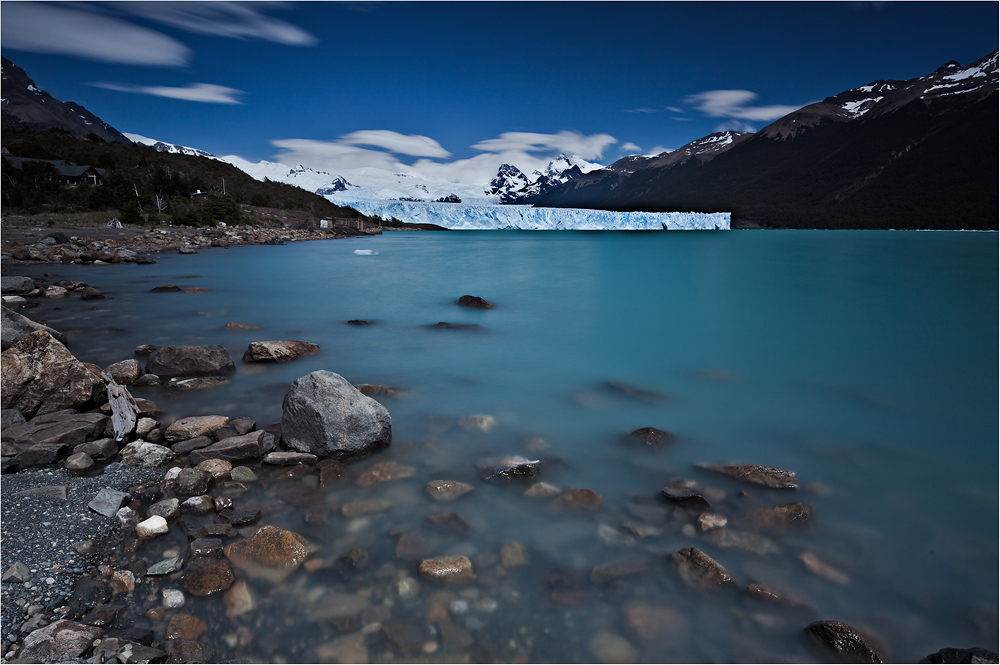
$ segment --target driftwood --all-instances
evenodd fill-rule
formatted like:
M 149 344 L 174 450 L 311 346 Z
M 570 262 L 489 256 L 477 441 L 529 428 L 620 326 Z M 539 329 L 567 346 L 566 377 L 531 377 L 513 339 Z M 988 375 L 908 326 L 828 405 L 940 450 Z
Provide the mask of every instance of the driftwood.
M 116 442 L 122 442 L 136 427 L 139 409 L 134 399 L 125 387 L 119 384 L 106 372 L 101 372 L 107 384 L 108 398 L 112 413 L 111 418 Z

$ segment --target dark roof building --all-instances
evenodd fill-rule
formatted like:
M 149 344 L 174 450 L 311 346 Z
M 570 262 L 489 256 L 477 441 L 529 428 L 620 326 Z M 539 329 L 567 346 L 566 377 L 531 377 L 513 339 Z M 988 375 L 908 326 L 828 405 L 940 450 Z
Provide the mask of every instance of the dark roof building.
M 80 165 L 64 160 L 51 160 L 17 157 L 9 153 L 7 149 L 3 148 L 2 154 L 4 161 L 14 168 L 19 169 L 26 163 L 46 163 L 53 167 L 60 177 L 64 179 L 67 184 L 73 185 L 85 182 L 94 185 L 101 185 L 107 173 L 105 169 L 88 165 Z

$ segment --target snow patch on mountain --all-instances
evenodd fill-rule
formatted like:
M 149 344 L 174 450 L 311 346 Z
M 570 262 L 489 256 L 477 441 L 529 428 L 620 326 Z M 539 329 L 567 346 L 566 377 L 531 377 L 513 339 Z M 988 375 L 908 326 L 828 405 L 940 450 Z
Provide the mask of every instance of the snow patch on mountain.
M 123 133 L 123 135 L 134 143 L 152 147 L 159 152 L 163 152 L 192 155 L 204 157 L 215 160 L 224 161 L 210 153 L 199 149 L 176 145 L 149 138 L 141 135 L 130 133 Z

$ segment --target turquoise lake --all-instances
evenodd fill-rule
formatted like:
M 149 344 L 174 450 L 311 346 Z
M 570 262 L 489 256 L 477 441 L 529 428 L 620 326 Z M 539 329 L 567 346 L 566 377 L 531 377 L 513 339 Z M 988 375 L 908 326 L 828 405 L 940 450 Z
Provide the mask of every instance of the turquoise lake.
M 103 301 L 57 300 L 22 312 L 66 333 L 76 357 L 103 366 L 132 356 L 135 346 L 207 343 L 225 345 L 238 365 L 228 385 L 190 393 L 133 389 L 169 411 L 162 421 L 199 413 L 254 417 L 261 426 L 277 421 L 289 382 L 317 369 L 331 370 L 353 382 L 405 387 L 406 395 L 380 399 L 393 418 L 393 446 L 372 458 L 350 464 L 358 470 L 385 459 L 416 467 L 416 476 L 367 489 L 351 485 L 326 493 L 328 507 L 359 498 L 389 498 L 390 510 L 350 521 L 336 513 L 319 529 L 264 489 L 243 495 L 246 501 L 274 504 L 262 521 L 303 533 L 329 562 L 356 546 L 370 553 L 369 568 L 351 577 L 299 570 L 278 587 L 256 579 L 259 611 L 227 618 L 221 598 L 193 599 L 183 610 L 203 617 L 219 657 L 314 663 L 319 646 L 363 628 L 308 620 L 308 607 L 325 593 L 359 593 L 424 632 L 425 658 L 545 662 L 599 662 L 608 643 L 641 662 L 809 661 L 823 658 L 801 635 L 806 624 L 823 618 L 843 621 L 876 634 L 890 660 L 912 663 L 944 647 L 998 649 L 998 465 L 998 237 L 996 233 L 833 231 L 731 231 L 725 232 L 422 232 L 156 256 L 157 264 L 20 268 L 19 274 L 85 281 L 109 296 Z M 766 555 L 715 546 L 689 527 L 698 515 L 675 511 L 659 491 L 678 478 L 712 489 L 713 511 L 736 519 L 746 509 L 803 500 L 814 508 L 814 526 L 769 537 L 777 551 Z M 439 589 L 424 580 L 416 597 L 393 597 L 396 580 L 417 575 L 416 564 L 395 557 L 396 540 L 409 529 L 423 535 L 434 555 L 468 555 L 477 567 L 477 581 L 457 593 L 470 607 L 451 618 L 473 638 L 473 646 L 451 650 L 425 613 Z M 604 498 L 596 514 L 562 515 L 523 495 L 526 485 L 490 485 L 477 477 L 474 461 L 502 453 L 542 460 L 540 479 L 562 488 L 591 488 Z M 685 586 L 670 563 L 669 553 L 696 546 L 728 569 L 741 591 L 708 594 Z M 734 461 L 780 467 L 798 473 L 799 491 L 766 489 L 694 468 L 699 462 Z M 320 353 L 281 365 L 247 365 L 239 360 L 250 341 L 300 339 L 320 344 Z M 751 581 L 765 582 L 807 602 L 807 609 L 766 605 L 741 593 Z M 422 487 L 434 479 L 461 480 L 477 489 L 452 504 L 432 503 Z M 592 567 L 624 557 L 641 560 L 648 570 L 605 583 L 590 580 Z M 658 427 L 677 436 L 669 446 L 649 451 L 621 443 L 622 436 L 639 427 Z M 472 527 L 467 535 L 439 534 L 423 526 L 424 517 L 453 509 Z M 496 555 L 504 543 L 517 540 L 525 546 L 527 565 L 498 571 Z M 374 633 L 364 637 L 372 663 L 401 658 Z M 808 570 L 801 556 L 810 553 L 846 577 L 838 581 Z M 657 637 L 643 636 L 635 616 L 659 607 Z M 497 422 L 491 431 L 465 430 L 459 418 L 487 414 Z M 637 386 L 662 398 L 640 399 L 610 389 L 609 380 Z M 454 304 L 465 293 L 496 303 L 493 310 L 471 310 Z M 200 293 L 148 293 L 166 283 L 210 289 Z M 653 525 L 660 533 L 638 539 L 624 522 Z M 431 330 L 437 322 L 478 324 L 483 330 Z M 235 644 L 240 625 L 257 635 L 248 645 Z M 263 326 L 256 330 L 228 330 L 229 322 Z M 288 621 L 269 632 L 277 614 Z M 158 561 L 155 542 L 146 558 Z

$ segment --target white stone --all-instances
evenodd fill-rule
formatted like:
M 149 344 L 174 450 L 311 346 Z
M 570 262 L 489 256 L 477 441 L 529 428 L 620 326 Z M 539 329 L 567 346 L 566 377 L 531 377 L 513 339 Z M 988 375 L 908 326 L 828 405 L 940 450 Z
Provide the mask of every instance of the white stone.
M 157 515 L 137 524 L 135 528 L 138 537 L 144 539 L 150 539 L 160 535 L 168 533 L 169 527 L 166 520 L 162 517 Z
M 173 609 L 181 607 L 185 604 L 185 597 L 182 591 L 174 589 L 163 589 L 162 592 L 164 608 Z
M 159 423 L 154 419 L 145 417 L 139 419 L 136 428 L 136 435 L 139 437 L 143 437 L 151 431 L 159 427 Z

